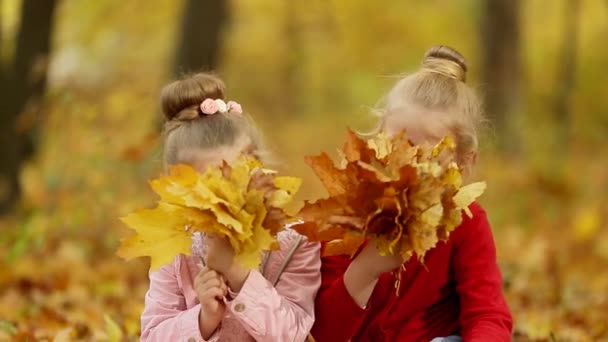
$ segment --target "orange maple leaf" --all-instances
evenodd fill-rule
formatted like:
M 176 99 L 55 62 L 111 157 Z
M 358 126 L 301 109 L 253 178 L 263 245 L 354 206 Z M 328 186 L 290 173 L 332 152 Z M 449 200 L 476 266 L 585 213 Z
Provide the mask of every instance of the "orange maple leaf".
M 311 167 L 329 193 L 329 197 L 312 202 L 306 202 L 300 213 L 303 222 L 293 227 L 313 241 L 326 241 L 325 255 L 346 254 L 353 255 L 367 239 L 375 238 L 381 255 L 398 254 L 408 259 L 414 253 L 420 258 L 440 240 L 446 240 L 451 232 L 462 222 L 461 213 L 485 190 L 485 183 L 475 183 L 462 187 L 460 170 L 454 162 L 455 146 L 450 137 L 443 138 L 437 145 L 429 147 L 415 146 L 408 140 L 405 131 L 390 139 L 382 133 L 366 141 L 349 129 L 343 149 L 339 152 L 342 159 L 337 166 L 326 153 L 315 156 L 306 157 L 306 161 Z

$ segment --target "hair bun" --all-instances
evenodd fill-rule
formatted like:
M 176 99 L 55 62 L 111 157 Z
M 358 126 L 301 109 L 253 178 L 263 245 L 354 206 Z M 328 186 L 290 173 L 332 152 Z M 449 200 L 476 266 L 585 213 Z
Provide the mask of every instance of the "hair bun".
M 450 77 L 457 80 L 464 82 L 466 81 L 466 74 L 468 67 L 464 56 L 456 50 L 447 46 L 439 45 L 440 46 L 435 46 L 429 49 L 425 54 L 422 66 L 423 69 Z
M 199 117 L 200 111 L 199 106 L 206 98 L 217 99 L 224 99 L 225 86 L 222 80 L 216 76 L 208 73 L 197 73 L 197 74 L 186 76 L 169 84 L 162 89 L 161 94 L 161 108 L 164 115 L 167 120 L 192 120 Z

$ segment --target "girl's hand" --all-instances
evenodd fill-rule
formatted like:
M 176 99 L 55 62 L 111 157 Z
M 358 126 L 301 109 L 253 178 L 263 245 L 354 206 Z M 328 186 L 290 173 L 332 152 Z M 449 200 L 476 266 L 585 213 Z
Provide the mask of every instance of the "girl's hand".
M 357 267 L 362 269 L 362 271 L 370 276 L 370 278 L 377 278 L 383 273 L 394 270 L 405 262 L 401 256 L 381 256 L 377 249 L 375 240 L 370 240 L 353 261 L 352 264 L 356 264 Z M 352 230 L 361 231 L 365 228 L 365 222 L 360 217 L 346 216 L 340 216 L 334 215 L 328 219 L 328 223 L 334 225 L 340 225 Z
M 355 302 L 363 308 L 365 308 L 372 294 L 379 277 L 383 273 L 391 271 L 397 268 L 405 262 L 401 256 L 383 256 L 378 253 L 376 240 L 370 240 L 367 244 L 361 251 L 352 261 L 344 275 L 344 283 L 347 290 Z M 331 225 L 340 225 L 349 229 L 361 231 L 365 228 L 365 223 L 361 218 L 348 216 L 331 216 L 327 222 Z
M 376 246 L 376 240 L 370 240 L 367 244 L 355 258 L 351 264 L 354 264 L 372 277 L 377 278 L 383 273 L 392 271 L 401 266 L 405 261 L 400 255 L 390 255 L 384 256 L 379 253 Z
M 223 299 L 226 295 L 228 290 L 224 280 L 217 272 L 203 266 L 201 270 L 195 278 L 194 283 L 194 289 L 201 305 L 201 311 L 199 315 L 199 326 L 204 339 L 211 337 L 221 322 L 225 314 L 226 306 Z
M 249 274 L 249 270 L 234 261 L 235 254 L 234 250 L 227 239 L 218 236 L 214 234 L 207 234 L 206 240 L 207 246 L 207 266 L 221 274 L 226 280 L 232 291 L 237 292 L 241 289 L 245 281 Z
M 379 276 L 383 273 L 393 270 L 403 264 L 404 260 L 399 256 L 381 256 L 377 250 L 375 240 L 371 240 L 367 244 L 355 258 L 351 263 L 344 274 L 344 284 L 347 290 L 355 302 L 362 308 L 366 307 L 377 283 Z

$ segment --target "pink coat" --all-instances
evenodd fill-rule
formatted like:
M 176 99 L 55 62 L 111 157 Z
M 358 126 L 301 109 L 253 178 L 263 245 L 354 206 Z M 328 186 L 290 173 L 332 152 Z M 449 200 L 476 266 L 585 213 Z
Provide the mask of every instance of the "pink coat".
M 233 300 L 227 301 L 227 314 L 216 331 L 209 341 L 305 341 L 314 321 L 314 300 L 321 281 L 320 268 L 320 248 L 319 244 L 309 242 L 304 239 L 281 274 L 278 282 L 275 287 L 268 279 L 274 280 L 278 273 L 292 246 L 299 241 L 299 236 L 295 231 L 288 229 L 278 234 L 280 250 L 264 254 L 260 269 L 251 272 L 241 290 Z M 178 255 L 172 263 L 150 273 L 150 288 L 145 297 L 145 307 L 141 318 L 142 330 L 141 341 L 205 341 L 200 334 L 198 320 L 200 305 L 193 287 L 193 281 L 199 270 L 198 264 L 199 256 L 205 256 L 205 248 L 201 234 L 197 232 L 193 238 L 192 256 Z

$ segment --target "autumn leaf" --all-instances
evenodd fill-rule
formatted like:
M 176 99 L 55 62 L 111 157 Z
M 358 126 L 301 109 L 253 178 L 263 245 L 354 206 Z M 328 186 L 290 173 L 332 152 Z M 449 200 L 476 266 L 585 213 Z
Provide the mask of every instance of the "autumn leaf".
M 327 243 L 324 248 L 324 255 L 328 255 L 328 256 L 344 254 L 352 255 L 356 253 L 359 247 L 365 242 L 365 238 L 361 235 L 357 234 L 345 234 L 342 239 L 338 239 L 332 240 Z
M 282 208 L 291 202 L 295 193 L 296 193 L 299 188 L 301 184 L 301 180 L 297 178 L 293 177 L 274 177 L 273 183 L 276 188 L 276 190 L 272 192 L 268 200 L 269 205 L 273 207 L 278 207 Z
M 450 137 L 443 138 L 436 146 L 414 146 L 403 132 L 391 138 L 382 132 L 366 141 L 348 130 L 346 142 L 340 152 L 341 162 L 336 166 L 327 154 L 305 158 L 329 193 L 329 197 L 312 202 L 306 202 L 299 214 L 303 221 L 293 227 L 313 241 L 327 241 L 324 251 L 326 255 L 344 254 L 353 255 L 365 241 L 373 238 L 381 255 L 399 254 L 406 259 L 415 254 L 422 260 L 426 252 L 435 246 L 438 241 L 447 239 L 449 235 L 462 221 L 462 211 L 468 212 L 468 206 L 486 190 L 483 182 L 462 186 L 462 176 L 455 161 L 455 145 Z
M 367 143 L 363 140 L 359 138 L 355 132 L 349 130 L 347 132 L 346 141 L 343 147 L 342 152 L 344 157 L 348 162 L 359 161 L 369 163 L 372 159 L 378 152 L 369 146 L 369 142 Z
M 385 132 L 380 132 L 376 138 L 369 139 L 367 142 L 367 146 L 374 151 L 377 159 L 381 160 L 385 158 L 391 154 L 393 147 L 388 138 Z M 353 135 L 353 132 L 348 132 L 349 137 Z
M 224 163 L 221 167 L 210 168 L 204 173 L 200 174 L 188 165 L 177 165 L 172 167 L 168 175 L 164 175 L 150 182 L 152 188 L 160 197 L 158 205 L 151 209 L 141 209 L 122 218 L 123 222 L 133 229 L 137 233 L 123 240 L 117 254 L 126 259 L 142 256 L 150 256 L 152 271 L 170 262 L 177 254 L 190 254 L 192 233 L 197 232 L 213 233 L 228 239 L 235 251 L 237 261 L 248 268 L 255 268 L 259 265 L 262 251 L 278 248 L 276 235 L 290 218 L 284 211 L 284 207 L 291 202 L 301 183 L 300 179 L 292 177 L 278 177 L 274 171 L 263 169 L 260 161 L 242 156 L 232 167 Z
M 121 246 L 117 252 L 119 256 L 127 260 L 144 255 L 151 257 L 151 269 L 157 269 L 164 264 L 169 264 L 177 254 L 190 254 L 192 231 L 187 228 L 193 225 L 200 226 L 206 226 L 217 223 L 211 213 L 168 203 L 160 202 L 155 209 L 142 209 L 128 215 L 121 219 L 125 224 L 135 230 L 137 234 L 122 240 Z
M 312 157 L 305 157 L 305 160 L 317 175 L 320 180 L 331 196 L 341 194 L 346 191 L 345 184 L 346 180 L 337 167 L 335 167 L 333 162 L 329 155 L 322 153 L 321 155 Z
M 455 195 L 454 194 L 453 200 L 457 207 L 462 208 L 469 217 L 472 217 L 472 214 L 468 207 L 471 203 L 485 191 L 486 187 L 486 182 L 477 182 L 461 187 Z
M 122 340 L 123 338 L 123 333 L 119 326 L 117 324 L 110 316 L 106 314 L 104 316 L 106 335 L 107 333 L 107 341 L 112 342 L 118 342 Z

